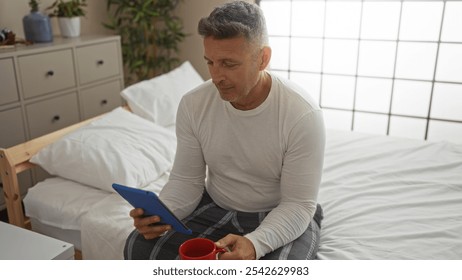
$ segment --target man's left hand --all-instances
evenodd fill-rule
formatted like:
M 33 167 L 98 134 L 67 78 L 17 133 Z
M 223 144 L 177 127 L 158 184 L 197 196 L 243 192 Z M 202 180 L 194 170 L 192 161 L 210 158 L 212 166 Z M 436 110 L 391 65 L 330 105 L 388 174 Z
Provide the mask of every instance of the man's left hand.
M 219 240 L 215 243 L 218 248 L 227 248 L 231 251 L 224 253 L 220 255 L 219 259 L 226 260 L 256 260 L 256 254 L 255 249 L 251 241 L 245 237 L 237 235 L 229 234 L 223 238 Z

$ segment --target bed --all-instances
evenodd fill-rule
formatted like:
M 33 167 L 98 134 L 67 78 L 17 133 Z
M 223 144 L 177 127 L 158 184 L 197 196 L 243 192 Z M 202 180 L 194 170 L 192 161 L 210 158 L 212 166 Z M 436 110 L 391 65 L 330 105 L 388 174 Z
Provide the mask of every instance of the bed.
M 172 97 L 158 92 L 171 92 L 171 88 L 159 87 L 159 78 L 149 83 L 121 93 L 128 102 L 128 108 L 120 108 L 101 116 L 8 149 L 0 150 L 0 166 L 6 194 L 10 222 L 20 226 L 30 225 L 33 230 L 73 243 L 84 259 L 122 259 L 125 239 L 133 229 L 132 221 L 128 214 L 131 207 L 109 187 L 113 181 L 159 192 L 167 180 L 176 148 L 173 112 L 182 94 Z M 355 259 L 462 259 L 462 145 L 445 141 L 435 142 L 366 134 L 351 131 L 327 130 L 325 162 L 319 197 L 324 213 L 318 258 L 334 260 Z M 39 164 L 55 176 L 39 183 L 30 189 L 25 197 L 21 199 L 16 175 Z M 187 76 L 191 83 L 174 83 L 176 87 L 186 87 L 202 82 L 197 74 L 193 74 L 189 64 L 175 73 Z M 157 83 L 156 100 L 144 100 L 143 90 L 152 91 L 153 84 Z M 163 76 L 161 85 L 178 79 L 170 74 Z M 105 137 L 96 140 L 94 130 Z M 174 90 L 183 93 L 186 88 Z M 149 158 L 145 155 L 156 155 Z

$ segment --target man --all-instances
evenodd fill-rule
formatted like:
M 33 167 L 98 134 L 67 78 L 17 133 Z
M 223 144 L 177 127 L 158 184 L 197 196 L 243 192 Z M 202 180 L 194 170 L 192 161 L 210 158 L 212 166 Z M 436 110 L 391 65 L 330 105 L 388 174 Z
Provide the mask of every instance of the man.
M 264 18 L 258 6 L 237 0 L 217 8 L 207 17 L 200 20 L 198 27 L 199 34 L 203 36 L 204 54 L 212 79 L 185 95 L 180 104 L 177 116 L 177 136 L 178 142 L 175 162 L 168 182 L 161 192 L 160 197 L 169 208 L 193 230 L 195 236 L 213 239 L 220 248 L 228 247 L 229 251 L 220 255 L 220 259 L 315 259 L 318 246 L 322 211 L 316 201 L 321 177 L 324 153 L 325 135 L 322 111 L 302 89 L 265 71 L 271 57 Z M 158 216 L 144 217 L 141 209 L 133 209 L 130 213 L 136 228 L 128 238 L 124 254 L 127 259 L 177 259 L 179 244 L 192 237 L 171 231 L 170 225 L 155 225 L 159 220 Z

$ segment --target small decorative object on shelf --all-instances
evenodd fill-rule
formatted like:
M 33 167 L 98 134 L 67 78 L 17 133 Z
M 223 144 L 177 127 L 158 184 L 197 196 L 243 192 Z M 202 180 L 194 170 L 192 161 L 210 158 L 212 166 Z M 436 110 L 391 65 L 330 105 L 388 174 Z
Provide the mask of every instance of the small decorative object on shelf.
M 10 30 L 6 28 L 4 28 L 0 30 L 0 46 L 3 45 L 13 45 L 15 42 L 15 34 Z
M 83 8 L 87 6 L 86 0 L 72 0 L 65 2 L 62 0 L 57 0 L 47 9 L 51 9 L 54 11 L 49 15 L 52 17 L 57 17 L 62 37 L 76 37 L 80 36 L 80 17 L 85 16 L 85 12 Z
M 0 49 L 9 48 L 13 48 L 18 44 L 30 45 L 33 42 L 18 38 L 17 38 L 15 33 L 12 31 L 6 28 L 2 28 L 0 31 Z
M 30 0 L 29 5 L 31 9 L 30 14 L 23 17 L 23 25 L 25 37 L 26 40 L 34 43 L 51 42 L 53 39 L 52 30 L 49 17 L 39 12 L 38 5 L 39 7 L 38 1 L 34 0 Z

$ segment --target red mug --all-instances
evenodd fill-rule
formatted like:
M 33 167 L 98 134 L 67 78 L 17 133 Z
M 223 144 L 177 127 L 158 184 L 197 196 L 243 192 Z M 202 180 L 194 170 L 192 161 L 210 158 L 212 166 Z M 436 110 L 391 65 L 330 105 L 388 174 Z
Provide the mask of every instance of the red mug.
M 212 240 L 204 238 L 194 238 L 186 241 L 180 245 L 179 250 L 180 260 L 214 260 L 218 259 L 218 253 L 226 252 L 226 250 L 222 248 L 217 248 L 215 244 Z

